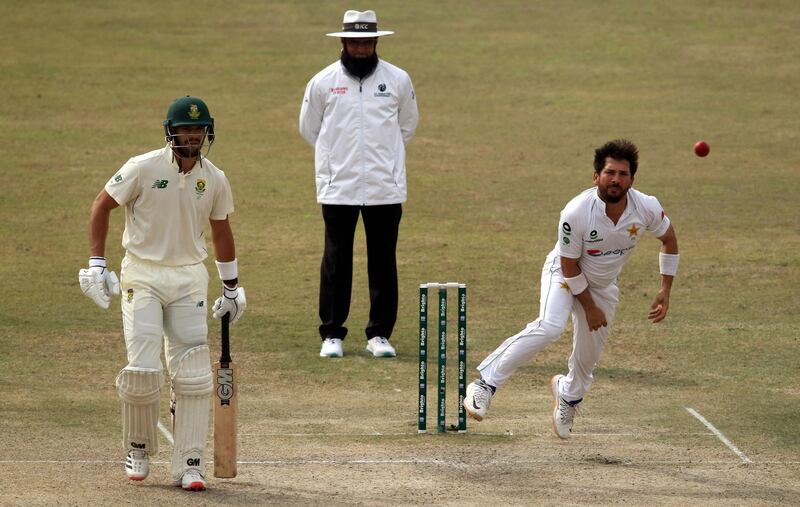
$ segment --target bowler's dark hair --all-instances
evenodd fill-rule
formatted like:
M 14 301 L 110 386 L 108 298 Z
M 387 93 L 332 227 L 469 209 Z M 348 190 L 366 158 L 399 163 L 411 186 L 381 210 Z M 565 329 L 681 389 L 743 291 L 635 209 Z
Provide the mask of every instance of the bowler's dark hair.
M 616 139 L 608 142 L 595 150 L 594 167 L 596 173 L 600 173 L 604 167 L 606 158 L 610 157 L 617 160 L 627 160 L 629 163 L 631 176 L 635 175 L 638 165 L 638 149 L 631 141 L 624 139 Z

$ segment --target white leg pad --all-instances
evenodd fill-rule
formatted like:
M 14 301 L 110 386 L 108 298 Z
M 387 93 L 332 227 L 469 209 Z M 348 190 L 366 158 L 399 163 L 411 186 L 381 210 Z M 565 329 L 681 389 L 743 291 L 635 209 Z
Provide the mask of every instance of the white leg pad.
M 118 375 L 115 382 L 122 407 L 123 437 L 123 447 L 127 450 L 144 450 L 151 456 L 157 455 L 158 449 L 158 440 L 157 427 L 159 415 L 159 402 L 164 379 L 161 370 L 125 367 Z
M 206 445 L 211 396 L 213 388 L 209 350 L 207 345 L 191 348 L 180 360 L 177 368 L 172 377 L 172 386 L 175 398 L 174 433 L 174 450 L 171 467 L 172 479 L 179 482 L 187 469 L 194 468 L 202 474 L 205 466 L 204 453 Z

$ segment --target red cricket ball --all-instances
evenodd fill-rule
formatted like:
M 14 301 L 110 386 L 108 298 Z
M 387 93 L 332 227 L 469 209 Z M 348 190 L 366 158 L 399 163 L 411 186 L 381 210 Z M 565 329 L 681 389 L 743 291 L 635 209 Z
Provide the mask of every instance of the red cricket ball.
M 705 141 L 698 141 L 694 146 L 694 153 L 699 157 L 704 157 L 708 155 L 710 151 L 710 145 Z

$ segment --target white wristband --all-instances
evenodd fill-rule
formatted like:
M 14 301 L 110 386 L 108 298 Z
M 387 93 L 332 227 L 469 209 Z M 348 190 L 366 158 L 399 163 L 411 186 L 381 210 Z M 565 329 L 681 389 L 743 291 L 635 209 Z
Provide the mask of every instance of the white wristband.
M 231 260 L 233 261 L 223 262 L 215 261 L 216 266 L 218 270 L 219 276 L 221 280 L 230 280 L 238 278 L 238 259 Z
M 105 257 L 91 256 L 89 260 L 88 264 L 90 268 L 93 267 L 97 267 L 106 268 L 107 266 Z
M 672 276 L 676 276 L 678 268 L 679 262 L 679 254 L 670 254 L 659 252 L 659 260 L 660 274 L 665 275 Z
M 564 279 L 568 286 L 568 288 L 572 294 L 576 296 L 580 294 L 585 291 L 588 287 L 588 280 L 582 272 L 577 275 L 577 276 L 569 278 Z

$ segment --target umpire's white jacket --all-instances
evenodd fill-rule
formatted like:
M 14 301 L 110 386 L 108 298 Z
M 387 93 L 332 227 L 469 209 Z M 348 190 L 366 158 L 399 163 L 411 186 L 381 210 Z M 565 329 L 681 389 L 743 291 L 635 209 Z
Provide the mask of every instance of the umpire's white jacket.
M 300 133 L 315 149 L 315 158 L 317 201 L 322 204 L 365 205 L 405 203 L 407 196 L 405 157 L 405 146 L 413 137 L 418 121 L 418 111 L 411 79 L 405 71 L 380 59 L 374 72 L 361 81 L 347 73 L 339 60 L 333 63 L 313 77 L 307 85 L 300 113 L 299 126 Z

